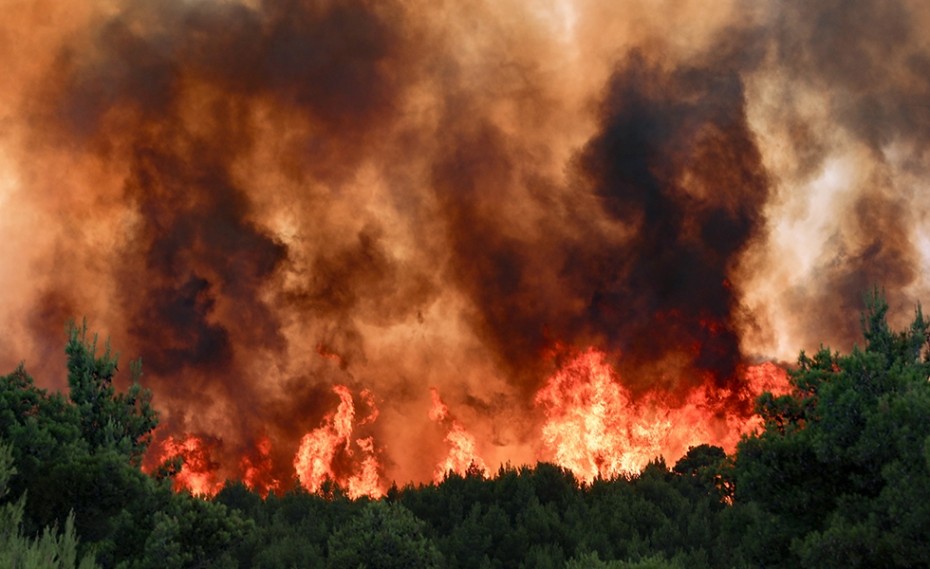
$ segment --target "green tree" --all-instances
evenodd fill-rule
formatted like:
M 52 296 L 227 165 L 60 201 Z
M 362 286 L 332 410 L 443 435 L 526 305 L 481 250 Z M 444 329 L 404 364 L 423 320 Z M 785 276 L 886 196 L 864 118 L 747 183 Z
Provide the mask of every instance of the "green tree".
M 796 392 L 780 398 L 762 397 L 758 405 L 765 422 L 765 431 L 740 443 L 734 467 L 736 507 L 749 516 L 746 555 L 753 562 L 775 567 L 910 567 L 930 559 L 930 549 L 925 532 L 930 525 L 930 476 L 925 452 L 930 440 L 930 363 L 927 359 L 928 323 L 918 305 L 912 325 L 901 333 L 892 331 L 886 320 L 888 307 L 882 295 L 873 291 L 862 319 L 865 347 L 843 357 L 823 348 L 811 358 L 802 352 L 792 379 Z
M 328 567 L 335 569 L 393 569 L 423 569 L 445 567 L 442 556 L 431 540 L 424 536 L 424 523 L 401 504 L 378 501 L 368 503 L 359 515 L 335 531 L 329 540 Z
M 92 569 L 98 568 L 91 553 L 80 557 L 78 551 L 78 543 L 73 523 L 74 519 L 73 514 L 68 515 L 62 533 L 48 527 L 35 540 L 23 536 L 21 524 L 27 496 L 23 495 L 17 502 L 0 505 L 0 567 L 12 569 Z M 0 441 L 0 502 L 8 493 L 8 483 L 16 471 L 13 465 L 13 452 L 11 446 Z
M 224 505 L 195 498 L 187 494 L 173 495 L 166 507 L 155 512 L 153 529 L 147 536 L 142 557 L 125 564 L 133 569 L 190 569 L 204 567 L 235 567 L 236 563 L 231 552 L 232 546 L 241 541 L 253 530 L 253 523 L 244 519 L 236 512 L 230 512 Z
M 113 355 L 108 341 L 102 354 L 97 357 L 97 335 L 88 340 L 86 322 L 79 328 L 72 324 L 69 328 L 69 339 L 66 349 L 68 360 L 68 379 L 70 399 L 77 406 L 83 438 L 94 448 L 115 448 L 126 454 L 134 464 L 139 465 L 151 439 L 151 434 L 157 423 L 157 416 L 151 404 L 151 392 L 140 385 L 141 362 L 137 361 L 131 364 L 132 383 L 126 392 L 117 392 L 113 384 L 113 380 L 118 368 L 118 356 Z
M 609 561 L 603 561 L 596 552 L 589 552 L 569 560 L 565 565 L 565 569 L 681 569 L 682 565 L 676 562 L 667 561 L 662 555 L 653 555 L 634 561 L 621 561 L 617 560 Z
M 85 323 L 81 328 L 71 327 L 67 346 L 69 398 L 36 388 L 21 364 L 11 375 L 0 377 L 0 438 L 11 441 L 10 455 L 22 467 L 19 475 L 3 474 L 3 488 L 9 480 L 16 491 L 30 498 L 4 507 L 5 522 L 14 521 L 13 539 L 41 533 L 38 543 L 46 551 L 50 542 L 61 550 L 66 567 L 79 549 L 76 536 L 80 536 L 82 549 L 95 551 L 101 566 L 131 569 L 164 568 L 234 567 L 233 545 L 249 542 L 255 526 L 237 511 L 230 511 L 226 506 L 170 491 L 170 480 L 157 480 L 142 473 L 139 464 L 157 420 L 148 391 L 139 386 L 140 365 L 132 365 L 133 384 L 122 393 L 113 384 L 118 364 L 108 345 L 98 357 L 96 337 L 89 341 Z M 65 530 L 61 535 L 41 528 L 63 525 Z

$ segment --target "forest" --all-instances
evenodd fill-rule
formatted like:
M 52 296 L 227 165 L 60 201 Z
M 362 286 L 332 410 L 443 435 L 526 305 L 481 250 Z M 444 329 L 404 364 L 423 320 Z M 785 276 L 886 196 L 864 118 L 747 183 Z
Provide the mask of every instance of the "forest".
M 177 460 L 148 475 L 139 468 L 157 420 L 150 393 L 135 380 L 126 392 L 115 388 L 116 358 L 82 327 L 71 327 L 67 348 L 69 392 L 55 394 L 39 388 L 22 365 L 0 379 L 0 567 L 107 568 L 429 568 L 780 568 L 919 567 L 930 561 L 930 355 L 930 322 L 918 306 L 910 326 L 900 331 L 889 327 L 887 302 L 875 293 L 861 317 L 863 343 L 844 355 L 824 347 L 812 354 L 801 352 L 790 372 L 793 391 L 785 396 L 762 395 L 755 404 L 765 426 L 741 440 L 734 454 L 709 445 L 696 446 L 672 466 L 657 458 L 639 474 L 581 484 L 570 471 L 548 464 L 501 468 L 488 479 L 479 472 L 447 475 L 439 484 L 392 486 L 383 500 L 349 499 L 342 488 L 331 484 L 315 495 L 298 487 L 262 498 L 239 481 L 230 481 L 210 500 L 172 491 L 172 478 L 182 466 Z M 137 380 L 142 370 L 134 364 L 130 371 Z

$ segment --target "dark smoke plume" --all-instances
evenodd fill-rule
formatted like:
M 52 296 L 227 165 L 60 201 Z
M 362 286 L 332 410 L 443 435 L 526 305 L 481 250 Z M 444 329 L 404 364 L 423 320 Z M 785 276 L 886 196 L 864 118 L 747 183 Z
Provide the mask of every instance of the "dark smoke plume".
M 736 70 L 721 66 L 682 67 L 665 74 L 635 54 L 613 78 L 604 107 L 603 131 L 589 142 L 580 157 L 582 175 L 600 199 L 609 215 L 631 229 L 631 235 L 596 261 L 611 269 L 595 289 L 583 323 L 593 323 L 605 331 L 610 345 L 619 346 L 625 356 L 620 362 L 636 377 L 636 367 L 663 360 L 684 348 L 688 364 L 672 371 L 675 379 L 692 375 L 690 367 L 727 382 L 735 380 L 736 365 L 740 358 L 736 313 L 740 303 L 730 282 L 738 257 L 760 233 L 764 223 L 762 210 L 768 195 L 768 181 L 754 137 L 747 124 L 743 83 Z M 579 286 L 591 286 L 592 279 L 581 277 Z M 571 271 L 578 277 L 586 271 Z
M 557 218 L 558 206 L 548 192 L 533 196 L 544 214 L 534 235 L 513 235 L 513 228 L 522 222 L 499 208 L 500 188 L 515 169 L 505 138 L 490 126 L 461 126 L 432 175 L 447 222 L 454 259 L 453 275 L 469 294 L 477 312 L 473 318 L 479 332 L 512 374 L 527 370 L 535 389 L 541 379 L 542 354 L 556 342 L 582 348 L 593 341 L 624 353 L 620 361 L 631 382 L 641 381 L 649 387 L 687 377 L 700 384 L 704 371 L 724 382 L 733 381 L 740 356 L 738 331 L 733 316 L 739 302 L 729 280 L 737 259 L 764 225 L 761 211 L 768 195 L 768 182 L 745 113 L 744 89 L 737 70 L 685 66 L 666 72 L 636 52 L 619 64 L 601 106 L 599 130 L 579 153 L 575 162 L 577 191 L 590 192 L 598 209 Z M 586 215 L 604 216 L 611 225 L 608 232 L 593 231 Z
M 64 387 L 62 347 L 66 320 L 86 316 L 127 357 L 140 356 L 163 418 L 161 436 L 191 432 L 208 437 L 222 476 L 237 476 L 241 457 L 274 463 L 268 479 L 291 480 L 294 450 L 303 434 L 318 427 L 339 402 L 331 386 L 371 390 L 382 416 L 363 430 L 374 438 L 388 480 L 430 480 L 444 433 L 427 418 L 431 385 L 476 438 L 488 465 L 536 459 L 539 417 L 532 397 L 565 355 L 593 346 L 608 353 L 633 394 L 664 390 L 674 402 L 703 384 L 740 390 L 740 365 L 761 358 L 787 359 L 822 340 L 844 349 L 857 340 L 856 314 L 863 291 L 883 285 L 894 308 L 908 307 L 926 292 L 930 252 L 927 145 L 930 122 L 930 44 L 923 38 L 930 16 L 919 2 L 895 1 L 722 3 L 713 10 L 698 0 L 658 9 L 655 2 L 473 2 L 451 5 L 405 0 L 198 0 L 66 3 L 38 0 L 13 5 L 0 26 L 0 56 L 9 77 L 0 91 L 0 283 L 7 299 L 0 307 L 6 328 L 0 363 L 11 369 L 21 358 L 45 386 Z M 266 436 L 271 454 L 256 450 Z

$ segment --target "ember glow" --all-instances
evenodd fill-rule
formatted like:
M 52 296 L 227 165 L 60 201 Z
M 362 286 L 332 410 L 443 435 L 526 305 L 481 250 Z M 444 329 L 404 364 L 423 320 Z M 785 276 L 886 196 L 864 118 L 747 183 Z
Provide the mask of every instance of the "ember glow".
M 224 481 L 218 478 L 219 464 L 214 461 L 212 457 L 216 444 L 193 434 L 187 434 L 180 438 L 176 438 L 170 435 L 157 446 L 155 452 L 159 455 L 159 464 L 180 457 L 183 461 L 179 472 L 175 475 L 173 483 L 175 491 L 185 490 L 190 491 L 193 495 L 204 496 L 213 496 L 222 488 Z
M 441 482 L 447 474 L 451 472 L 462 475 L 477 473 L 485 477 L 489 477 L 489 470 L 483 459 L 477 453 L 477 444 L 474 436 L 467 432 L 465 428 L 451 416 L 448 408 L 443 402 L 436 388 L 431 388 L 430 392 L 432 403 L 429 413 L 430 420 L 442 424 L 447 430 L 445 441 L 449 446 L 448 454 L 436 467 L 434 481 Z
M 259 439 L 254 452 L 244 455 L 240 462 L 243 483 L 252 490 L 264 496 L 273 491 L 282 490 L 281 481 L 272 477 L 273 465 L 271 454 L 271 440 L 264 436 Z
M 379 496 L 391 483 L 428 482 L 449 470 L 493 473 L 498 465 L 556 461 L 585 479 L 631 473 L 659 454 L 671 462 L 693 444 L 708 442 L 729 448 L 753 425 L 751 397 L 764 389 L 784 389 L 784 364 L 821 343 L 846 351 L 861 336 L 855 322 L 864 290 L 883 286 L 897 318 L 930 292 L 930 154 L 929 9 L 911 0 L 804 1 L 677 1 L 504 0 L 451 3 L 416 0 L 136 0 L 8 0 L 0 24 L 0 247 L 1 319 L 0 372 L 23 362 L 42 387 L 63 389 L 65 322 L 82 317 L 128 359 L 140 356 L 161 424 L 146 466 L 174 453 L 186 458 L 175 485 L 208 495 L 227 479 L 241 480 L 261 493 L 336 483 L 352 496 Z
M 346 386 L 338 385 L 332 389 L 341 398 L 335 413 L 325 416 L 323 425 L 303 435 L 294 460 L 294 467 L 300 484 L 308 491 L 314 493 L 319 492 L 327 481 L 342 485 L 351 499 L 361 496 L 380 497 L 383 493 L 379 464 L 375 455 L 373 437 L 356 438 L 353 434 L 356 426 L 355 409 L 351 392 Z M 360 421 L 359 425 L 370 423 L 378 416 L 369 395 L 369 404 L 372 409 L 371 414 Z
M 614 369 L 605 360 L 605 354 L 592 348 L 574 358 L 552 376 L 535 397 L 536 404 L 544 410 L 546 420 L 542 428 L 543 457 L 571 470 L 581 480 L 589 483 L 598 477 L 606 479 L 638 473 L 649 461 L 660 458 L 673 462 L 684 455 L 690 447 L 706 443 L 720 446 L 732 453 L 740 436 L 756 426 L 744 406 L 734 401 L 736 394 L 707 385 L 689 392 L 680 402 L 670 393 L 649 392 L 634 398 Z M 742 394 L 744 401 L 751 401 L 765 390 L 784 395 L 789 388 L 786 372 L 770 364 L 765 364 L 747 369 L 746 393 Z

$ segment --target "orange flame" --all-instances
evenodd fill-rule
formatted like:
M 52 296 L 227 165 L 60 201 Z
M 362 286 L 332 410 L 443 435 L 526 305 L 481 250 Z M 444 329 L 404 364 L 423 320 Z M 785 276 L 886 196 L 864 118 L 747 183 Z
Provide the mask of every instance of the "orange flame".
M 757 396 L 766 391 L 770 392 L 777 396 L 788 394 L 791 390 L 791 386 L 788 378 L 787 372 L 782 368 L 771 362 L 765 362 L 757 365 L 748 366 L 744 375 L 750 392 Z
M 204 439 L 193 434 L 186 434 L 183 439 L 179 440 L 169 435 L 161 444 L 160 463 L 180 456 L 184 460 L 181 469 L 174 478 L 173 487 L 175 491 L 188 490 L 194 495 L 213 496 L 222 488 L 223 484 L 217 477 L 218 464 L 211 459 L 211 447 L 216 445 L 207 443 Z
M 347 489 L 347 494 L 353 499 L 363 496 L 378 498 L 384 494 L 379 472 L 381 467 L 376 458 L 373 437 L 362 438 L 354 441 L 363 456 L 360 462 L 353 462 L 356 472 L 341 477 L 336 471 L 337 459 L 350 459 L 354 457 L 352 438 L 355 410 L 350 389 L 338 384 L 332 389 L 341 399 L 335 413 L 325 417 L 322 426 L 304 435 L 294 459 L 294 467 L 301 485 L 310 492 L 318 493 L 328 479 Z M 362 393 L 372 411 L 359 425 L 370 423 L 377 417 L 377 411 L 370 393 L 366 390 Z
M 430 388 L 432 403 L 429 413 L 429 417 L 432 421 L 449 424 L 449 430 L 444 440 L 450 444 L 449 452 L 446 457 L 437 465 L 434 476 L 435 482 L 441 482 L 450 471 L 463 475 L 467 473 L 479 472 L 487 478 L 490 472 L 484 460 L 477 454 L 475 437 L 464 429 L 462 425 L 451 416 L 447 407 L 443 402 L 436 388 Z
M 243 482 L 248 488 L 266 497 L 270 491 L 280 490 L 280 481 L 272 477 L 271 442 L 268 437 L 264 436 L 259 439 L 256 448 L 257 456 L 244 455 L 240 461 Z
M 771 362 L 745 367 L 743 389 L 737 393 L 709 382 L 678 397 L 658 389 L 635 397 L 620 381 L 618 373 L 607 363 L 605 353 L 591 348 L 573 358 L 547 381 L 534 400 L 544 414 L 539 459 L 552 461 L 573 471 L 578 479 L 588 484 L 598 477 L 609 478 L 637 473 L 650 461 L 660 456 L 671 463 L 685 454 L 689 447 L 704 443 L 714 444 L 731 453 L 742 435 L 761 426 L 761 419 L 749 412 L 749 399 L 767 390 L 779 396 L 791 390 L 786 371 Z M 343 489 L 350 498 L 382 497 L 386 492 L 375 437 L 364 431 L 380 417 L 372 392 L 366 389 L 359 392 L 356 400 L 347 386 L 337 385 L 332 390 L 340 398 L 336 410 L 325 416 L 319 427 L 303 435 L 292 463 L 301 485 L 312 493 L 322 492 L 328 480 Z M 219 463 L 214 460 L 220 441 L 188 433 L 179 437 L 169 436 L 152 448 L 158 463 L 180 456 L 184 463 L 174 478 L 174 489 L 208 497 L 213 496 L 222 488 Z M 430 389 L 429 420 L 443 425 L 448 452 L 436 465 L 432 479 L 440 483 L 449 472 L 489 477 L 492 473 L 478 452 L 478 441 L 452 414 L 435 387 Z M 255 447 L 240 458 L 239 466 L 244 484 L 264 496 L 283 487 L 281 481 L 273 476 L 272 441 L 265 435 L 256 440 Z M 361 417 L 356 401 L 368 412 Z
M 358 472 L 349 477 L 346 484 L 347 488 L 347 495 L 352 499 L 356 499 L 362 496 L 368 496 L 372 498 L 380 498 L 385 494 L 380 481 L 380 466 L 375 455 L 373 436 L 356 440 L 357 445 L 364 455 Z
M 776 396 L 787 395 L 792 389 L 786 370 L 771 362 L 764 363 L 752 366 L 748 366 L 744 374 L 747 390 L 754 399 L 764 392 L 770 392 Z M 763 427 L 763 420 L 759 415 L 753 414 L 742 423 L 739 427 L 738 433 L 734 440 L 728 441 L 729 445 L 722 445 L 729 453 L 735 448 L 740 436 L 747 434 Z
M 671 406 L 666 393 L 652 392 L 634 400 L 631 394 L 619 381 L 618 374 L 605 361 L 603 352 L 591 348 L 576 357 L 551 377 L 536 395 L 535 403 L 543 409 L 546 419 L 542 429 L 543 454 L 545 458 L 571 470 L 580 480 L 589 483 L 598 477 L 611 478 L 640 472 L 650 460 L 660 457 L 672 462 L 684 455 L 689 447 L 705 443 L 719 445 L 729 452 L 733 450 L 741 435 L 758 425 L 758 418 L 749 416 L 744 410 L 730 410 L 733 393 L 708 385 L 690 392 L 682 404 Z M 746 389 L 754 396 L 765 390 L 783 392 L 788 389 L 787 374 L 772 363 L 748 368 Z

